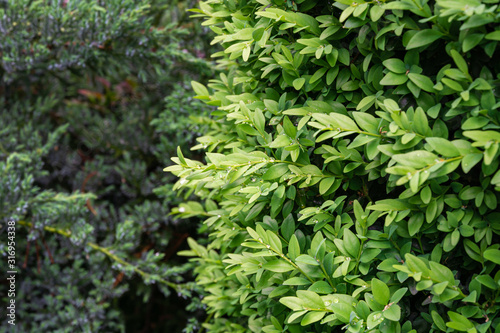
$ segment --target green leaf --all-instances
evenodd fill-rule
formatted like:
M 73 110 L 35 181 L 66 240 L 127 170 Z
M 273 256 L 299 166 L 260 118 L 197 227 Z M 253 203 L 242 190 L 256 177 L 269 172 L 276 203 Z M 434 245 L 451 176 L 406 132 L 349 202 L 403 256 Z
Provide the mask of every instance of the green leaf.
M 278 235 L 273 232 L 269 230 L 266 231 L 266 232 L 269 244 L 271 246 L 271 250 L 272 249 L 278 253 L 282 254 L 282 244 L 280 239 Z
M 425 91 L 430 92 L 435 92 L 434 87 L 433 89 L 434 84 L 430 78 L 421 74 L 409 73 L 408 76 L 411 81 L 418 87 Z
M 263 268 L 273 272 L 280 273 L 282 273 L 291 271 L 295 269 L 292 265 L 285 261 L 280 259 L 276 259 L 268 262 L 263 265 Z
M 429 186 L 426 186 L 421 190 L 420 195 L 421 199 L 424 204 L 429 204 L 429 203 L 432 198 L 432 192 Z
M 411 254 L 407 253 L 405 256 L 406 260 L 406 264 L 411 271 L 416 273 L 420 273 L 425 277 L 429 276 L 429 270 L 427 266 L 423 260 Z M 432 265 L 431 267 L 431 276 L 432 274 Z M 432 261 L 429 263 L 433 263 Z
M 256 204 L 248 211 L 246 218 L 245 216 L 245 221 L 249 221 L 257 217 L 264 208 L 266 204 L 266 202 L 260 202 Z
M 326 39 L 330 36 L 336 33 L 340 28 L 340 26 L 338 25 L 333 25 L 335 26 L 330 26 L 325 29 L 321 34 L 319 38 L 322 40 Z
M 375 278 L 371 280 L 371 285 L 372 293 L 374 297 L 375 301 L 382 305 L 387 305 L 390 299 L 390 292 L 388 286 L 383 282 Z
M 488 249 L 484 251 L 483 256 L 486 259 L 493 262 L 498 265 L 500 265 L 500 250 L 496 249 Z
M 494 21 L 493 17 L 487 14 L 477 14 L 469 17 L 464 24 L 461 25 L 460 30 L 464 30 L 478 27 L 486 25 Z
M 446 325 L 444 320 L 435 310 L 431 311 L 431 316 L 433 320 L 433 321 L 436 325 L 441 331 L 446 331 Z
M 496 31 L 489 33 L 485 36 L 485 39 L 492 40 L 500 41 L 500 30 L 496 30 Z
M 326 193 L 331 187 L 335 181 L 336 179 L 333 177 L 328 177 L 330 178 L 325 178 L 320 182 L 319 189 L 319 193 L 322 194 Z
M 206 87 L 203 85 L 195 81 L 191 81 L 191 86 L 192 84 L 193 89 L 197 95 L 198 98 L 207 98 L 208 100 L 209 93 Z
M 277 135 L 277 136 L 274 141 L 269 144 L 270 149 L 271 148 L 275 148 L 286 147 L 290 145 L 291 144 L 291 140 L 288 136 L 283 133 L 282 135 Z
M 288 166 L 287 164 L 283 163 L 276 163 L 278 164 L 273 164 L 266 172 L 262 177 L 263 180 L 272 180 L 278 178 L 282 176 L 289 171 Z
M 254 115 L 253 120 L 255 126 L 260 132 L 264 132 L 265 124 L 265 117 L 262 112 L 259 108 L 257 108 Z
M 279 302 L 286 306 L 294 311 L 298 311 L 303 310 L 302 300 L 300 298 L 291 296 L 287 296 L 289 297 L 284 297 L 280 298 Z
M 441 295 L 444 291 L 445 289 L 448 285 L 448 281 L 446 281 L 433 285 L 433 287 L 432 289 L 434 294 L 439 295 Z
M 425 135 L 430 134 L 431 130 L 428 125 L 428 121 L 425 113 L 422 108 L 421 109 L 420 107 L 416 109 L 414 116 L 413 123 L 413 127 L 418 134 Z
M 398 304 L 393 304 L 388 308 L 383 310 L 383 316 L 388 319 L 392 321 L 398 322 L 400 320 L 401 316 L 401 309 Z
M 429 264 L 431 269 L 430 272 L 431 277 L 435 280 L 441 282 L 447 281 L 451 287 L 455 285 L 455 281 L 454 276 L 451 270 L 447 267 L 433 261 L 430 261 Z
M 285 116 L 283 122 L 283 127 L 285 132 L 289 137 L 294 138 L 296 137 L 297 131 L 296 127 L 295 126 L 290 120 L 287 116 Z
M 298 78 L 293 81 L 293 86 L 296 90 L 300 90 L 303 86 L 305 82 L 305 78 Z
M 476 332 L 475 328 L 474 331 L 470 331 L 471 328 L 474 328 L 474 325 L 465 317 L 457 313 L 452 311 L 448 311 L 448 315 L 450 318 L 451 322 L 447 322 L 446 325 L 447 326 L 453 329 L 455 329 L 459 331 L 462 331 L 471 333 Z
M 451 55 L 458 68 L 467 76 L 469 75 L 468 67 L 466 62 L 462 56 L 455 50 L 451 49 L 450 52 Z
M 311 84 L 322 78 L 324 76 L 328 69 L 327 67 L 322 67 L 316 71 L 311 77 L 309 81 Z
M 379 20 L 382 16 L 384 14 L 385 10 L 381 5 L 375 5 L 370 8 L 370 17 L 373 22 L 375 22 Z
M 423 213 L 417 213 L 419 214 L 412 215 L 409 220 L 408 223 L 408 231 L 410 236 L 413 236 L 417 234 L 420 230 L 421 226 L 422 226 L 424 221 L 424 217 Z
M 295 259 L 295 262 L 298 262 L 314 266 L 319 266 L 320 264 L 317 260 L 312 257 L 308 255 L 304 254 L 299 256 Z
M 371 115 L 372 114 L 361 112 L 352 112 L 352 116 L 353 116 L 355 120 L 362 129 L 371 133 L 378 134 L 378 127 L 380 120 Z M 370 97 L 375 97 L 373 96 L 367 96 Z
M 319 294 L 330 294 L 334 291 L 332 287 L 325 281 L 316 281 L 315 283 L 308 288 L 308 290 L 312 291 Z
M 498 290 L 499 288 L 499 286 L 497 282 L 489 275 L 480 275 L 475 278 L 478 282 L 487 287 L 493 290 Z
M 428 45 L 432 43 L 443 36 L 443 34 L 436 30 L 426 29 L 418 32 L 414 35 L 412 36 L 407 45 L 406 48 L 408 50 Z
M 364 97 L 361 101 L 360 101 L 356 107 L 356 110 L 361 110 L 363 111 L 368 109 L 374 104 L 376 100 L 376 96 L 372 95 Z M 358 123 L 359 125 L 359 122 Z
M 475 198 L 481 191 L 482 193 L 482 188 L 477 186 L 470 187 L 468 186 L 466 187 L 460 191 L 459 196 L 460 199 L 463 200 L 471 200 Z
M 382 311 L 371 312 L 367 319 L 367 329 L 369 330 L 373 329 L 379 325 L 385 318 L 381 312 Z
M 299 286 L 306 285 L 310 285 L 311 283 L 310 281 L 304 278 L 300 277 L 293 277 L 289 279 L 288 279 L 283 282 L 283 285 L 290 285 Z
M 429 165 L 434 165 L 438 157 L 434 154 L 424 150 L 416 150 L 405 154 L 393 155 L 392 159 L 403 165 L 415 168 L 416 169 L 420 169 L 425 167 Z
M 321 309 L 325 308 L 324 302 L 323 301 L 319 295 L 311 291 L 302 290 L 298 290 L 297 292 L 297 296 L 302 300 L 304 306 L 309 308 L 316 309 Z
M 464 91 L 464 88 L 457 82 L 453 80 L 446 78 L 442 78 L 441 80 L 445 85 L 454 90 L 460 92 Z
M 375 203 L 377 204 L 367 207 L 367 208 L 371 210 L 380 211 L 392 211 L 390 210 L 399 211 L 403 211 L 408 209 L 412 207 L 408 205 L 404 201 L 396 199 L 386 199 L 384 200 L 380 200 Z
M 402 74 L 406 73 L 407 70 L 405 65 L 403 61 L 399 59 L 395 58 L 393 59 L 388 59 L 384 61 L 383 60 L 383 65 L 387 68 L 392 72 L 400 74 Z
M 491 183 L 498 186 L 500 183 L 500 170 L 498 170 L 491 180 Z
M 429 288 L 433 285 L 433 281 L 431 280 L 421 280 L 421 281 L 417 283 L 416 288 L 419 291 L 425 290 Z
M 471 50 L 472 49 L 481 42 L 485 35 L 483 34 L 470 34 L 466 36 L 462 44 L 462 51 L 465 53 Z
M 462 125 L 462 129 L 465 130 L 470 130 L 482 128 L 488 124 L 490 120 L 484 117 L 471 117 L 466 120 Z
M 295 234 L 294 233 L 291 237 L 288 247 L 288 257 L 293 261 L 297 260 L 296 259 L 300 254 L 300 246 L 297 238 Z
M 500 142 L 500 132 L 498 132 L 489 130 L 487 131 L 467 131 L 463 132 L 463 135 L 470 138 L 475 141 L 480 145 L 484 145 L 488 142 L 491 141 L 495 141 Z
M 177 155 L 181 164 L 183 165 L 187 165 L 187 163 L 182 153 L 182 151 L 180 147 L 178 145 L 177 150 Z
M 320 320 L 326 315 L 326 312 L 312 311 L 313 312 L 309 312 L 302 318 L 301 323 L 301 325 L 304 326 L 311 324 Z
M 396 272 L 399 271 L 392 266 L 400 263 L 394 258 L 389 258 L 384 260 L 377 266 L 377 269 L 386 272 Z
M 468 154 L 463 158 L 461 163 L 463 171 L 467 174 L 476 164 L 480 162 L 483 157 L 483 154 L 478 153 L 474 154 L 475 153 L 471 154 Z
M 404 296 L 407 293 L 408 289 L 409 288 L 404 287 L 399 289 L 391 296 L 390 303 L 398 303 Z
M 397 74 L 392 72 L 388 72 L 383 78 L 380 82 L 381 85 L 390 85 L 388 86 L 397 85 L 401 85 L 408 81 L 408 76 L 404 74 Z
M 358 238 L 350 229 L 344 229 L 344 235 L 343 239 L 344 241 L 344 245 L 347 251 L 353 258 L 357 258 L 359 254 L 360 248 L 360 242 Z
M 449 141 L 445 139 L 438 137 L 429 137 L 425 139 L 428 144 L 432 147 L 432 149 L 441 155 L 447 157 L 454 157 L 459 156 L 461 155 L 458 149 Z

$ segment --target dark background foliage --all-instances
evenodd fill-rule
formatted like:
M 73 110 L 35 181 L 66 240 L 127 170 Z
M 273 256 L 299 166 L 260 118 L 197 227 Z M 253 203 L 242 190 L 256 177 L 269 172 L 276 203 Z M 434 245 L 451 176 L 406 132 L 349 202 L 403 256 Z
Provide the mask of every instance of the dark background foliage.
M 197 219 L 180 222 L 169 216 L 170 208 L 180 201 L 171 190 L 173 179 L 161 171 L 178 146 L 187 147 L 203 126 L 195 118 L 205 113 L 206 108 L 191 98 L 189 83 L 192 79 L 204 81 L 213 74 L 205 52 L 209 48 L 206 29 L 190 20 L 185 10 L 195 5 L 195 1 L 155 0 L 146 2 L 133 0 L 119 1 L 75 0 L 49 1 L 0 1 L 0 218 L 2 222 L 0 252 L 5 262 L 7 253 L 5 226 L 8 221 L 16 221 L 17 299 L 17 323 L 14 329 L 2 317 L 1 332 L 180 332 L 191 316 L 190 325 L 195 326 L 199 306 L 194 285 L 189 283 L 191 266 L 175 255 L 188 235 L 195 236 Z M 2 304 L 6 300 L 7 283 L 4 279 L 0 285 Z

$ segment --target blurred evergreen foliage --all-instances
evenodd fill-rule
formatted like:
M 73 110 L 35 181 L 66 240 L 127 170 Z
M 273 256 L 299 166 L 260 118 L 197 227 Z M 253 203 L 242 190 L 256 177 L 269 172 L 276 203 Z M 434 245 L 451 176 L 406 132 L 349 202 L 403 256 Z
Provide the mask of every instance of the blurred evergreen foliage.
M 152 0 L 147 2 L 136 0 L 2 0 L 0 6 L 0 254 L 6 264 L 7 221 L 16 221 L 16 256 L 18 271 L 16 298 L 17 319 L 15 328 L 2 319 L 0 332 L 173 332 L 182 330 L 191 331 L 196 325 L 196 311 L 200 306 L 194 285 L 189 282 L 191 266 L 174 254 L 199 225 L 196 219 L 179 223 L 169 216 L 170 208 L 179 203 L 171 189 L 174 180 L 162 172 L 165 162 L 175 155 L 175 147 L 188 147 L 201 130 L 195 118 L 204 114 L 206 108 L 191 97 L 189 83 L 192 79 L 206 81 L 212 74 L 211 63 L 205 59 L 209 44 L 206 29 L 189 21 L 185 10 L 195 6 L 195 0 Z M 0 297 L 5 305 L 7 284 L 5 279 L 0 282 Z

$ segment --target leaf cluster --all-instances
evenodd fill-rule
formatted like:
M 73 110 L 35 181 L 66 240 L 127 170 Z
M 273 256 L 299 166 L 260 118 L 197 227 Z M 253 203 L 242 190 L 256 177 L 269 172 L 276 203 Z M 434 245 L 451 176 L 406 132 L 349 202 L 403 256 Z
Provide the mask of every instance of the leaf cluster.
M 499 244 L 500 136 L 498 56 L 500 9 L 496 1 L 452 1 L 438 0 L 358 1 L 344 0 L 328 3 L 312 0 L 290 2 L 262 0 L 236 1 L 203 1 L 195 11 L 217 35 L 213 41 L 225 49 L 214 54 L 224 72 L 207 86 L 192 82 L 198 98 L 218 107 L 213 113 L 212 128 L 192 149 L 206 149 L 204 163 L 185 158 L 180 150 L 173 166 L 165 168 L 180 178 L 174 189 L 199 196 L 202 202 L 184 202 L 175 211 L 180 217 L 203 216 L 210 239 L 206 248 L 191 240 L 191 250 L 182 254 L 196 256 L 198 284 L 205 288 L 204 302 L 213 318 L 205 326 L 210 332 L 335 332 L 339 331 L 358 332 L 492 332 L 500 328 L 499 307 L 500 255 Z

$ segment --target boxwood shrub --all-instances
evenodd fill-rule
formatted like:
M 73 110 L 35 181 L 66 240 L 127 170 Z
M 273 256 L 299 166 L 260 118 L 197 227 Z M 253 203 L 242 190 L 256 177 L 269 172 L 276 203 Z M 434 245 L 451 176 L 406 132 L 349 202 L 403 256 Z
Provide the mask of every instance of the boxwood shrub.
M 182 203 L 175 212 L 183 217 L 203 216 L 208 239 L 206 247 L 190 239 L 191 250 L 183 252 L 198 262 L 197 282 L 205 289 L 208 318 L 204 327 L 211 332 L 498 332 L 500 291 L 500 213 L 498 206 L 500 183 L 499 158 L 500 126 L 499 70 L 500 11 L 497 0 L 403 0 L 389 1 L 245 0 L 206 0 L 195 11 L 216 34 L 213 41 L 224 48 L 215 54 L 224 73 L 206 87 L 193 81 L 198 98 L 218 107 L 209 120 L 211 129 L 193 149 L 206 149 L 205 164 L 185 158 L 180 150 L 173 166 L 166 168 L 180 178 L 175 187 L 187 195 L 196 194 L 201 201 Z

